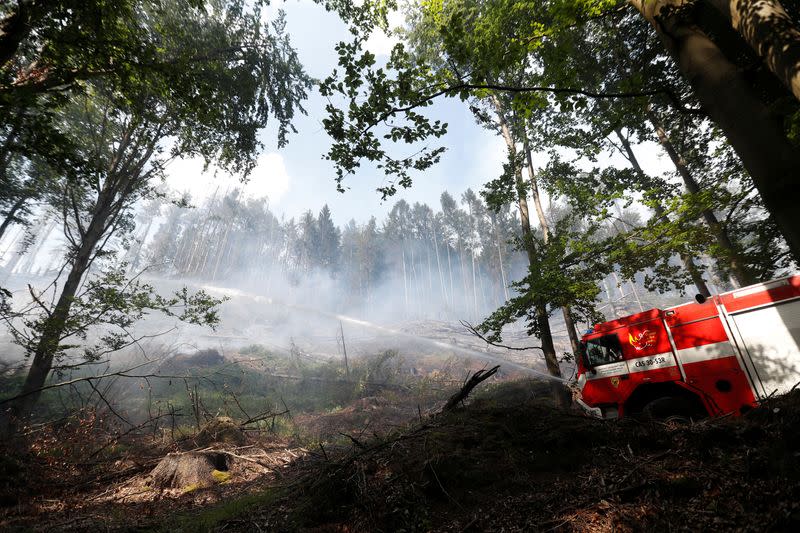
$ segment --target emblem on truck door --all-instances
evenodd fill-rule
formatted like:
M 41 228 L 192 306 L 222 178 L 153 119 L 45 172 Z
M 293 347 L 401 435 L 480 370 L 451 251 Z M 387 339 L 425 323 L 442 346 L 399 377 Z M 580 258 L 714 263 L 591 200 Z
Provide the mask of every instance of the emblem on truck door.
M 629 342 L 638 352 L 648 347 L 655 345 L 656 335 L 656 331 L 645 330 L 640 333 L 636 334 L 629 332 Z

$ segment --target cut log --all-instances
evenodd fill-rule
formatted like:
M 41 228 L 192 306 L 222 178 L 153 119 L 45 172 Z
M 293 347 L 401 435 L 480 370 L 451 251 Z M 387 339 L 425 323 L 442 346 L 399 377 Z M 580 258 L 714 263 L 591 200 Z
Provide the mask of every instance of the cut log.
M 227 474 L 230 464 L 230 457 L 226 453 L 210 450 L 179 453 L 171 453 L 164 457 L 152 471 L 149 485 L 156 488 L 165 489 L 169 488 L 186 490 L 194 488 L 205 487 L 218 483 L 227 479 Z

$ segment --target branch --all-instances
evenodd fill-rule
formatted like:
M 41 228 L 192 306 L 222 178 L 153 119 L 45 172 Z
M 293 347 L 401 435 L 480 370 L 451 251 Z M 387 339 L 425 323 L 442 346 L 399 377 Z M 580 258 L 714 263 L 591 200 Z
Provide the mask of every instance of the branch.
M 506 349 L 519 351 L 523 351 L 535 349 L 542 350 L 542 346 L 533 346 L 515 347 L 502 344 L 494 342 L 488 339 L 482 334 L 472 325 L 468 321 L 461 320 L 460 323 L 471 333 L 489 345 Z
M 492 84 L 459 83 L 439 90 L 416 101 L 405 107 L 395 107 L 384 113 L 379 117 L 378 121 L 365 128 L 362 133 L 366 133 L 370 129 L 378 124 L 399 113 L 407 112 L 424 105 L 440 96 L 449 95 L 465 90 L 477 90 L 481 89 L 492 90 L 514 94 L 536 92 L 542 92 L 556 94 L 580 95 L 595 99 L 636 98 L 666 95 L 676 106 L 679 111 L 688 114 L 703 114 L 702 110 L 683 107 L 683 103 L 678 95 L 666 88 L 638 91 L 616 92 L 601 92 L 584 89 L 564 87 L 546 87 L 542 86 L 520 87 Z
M 52 314 L 48 307 L 47 307 L 35 293 L 34 288 L 28 283 L 28 290 L 31 297 L 36 304 L 44 311 L 48 318 L 52 316 Z
M 470 393 L 476 386 L 496 373 L 499 369 L 501 365 L 497 365 L 488 370 L 482 369 L 477 371 L 467 380 L 459 391 L 450 398 L 442 409 L 442 412 L 451 411 L 459 404 L 465 400 Z
M 0 401 L 0 405 L 15 401 L 21 398 L 47 390 L 75 384 L 80 382 L 96 380 L 102 379 L 108 377 L 117 376 L 132 377 L 134 376 L 126 376 L 126 373 L 152 363 L 154 361 L 147 361 L 147 362 L 134 366 L 125 370 L 94 376 L 90 376 L 79 378 L 44 386 L 36 389 L 25 392 L 13 397 Z M 139 378 L 143 376 L 135 376 Z

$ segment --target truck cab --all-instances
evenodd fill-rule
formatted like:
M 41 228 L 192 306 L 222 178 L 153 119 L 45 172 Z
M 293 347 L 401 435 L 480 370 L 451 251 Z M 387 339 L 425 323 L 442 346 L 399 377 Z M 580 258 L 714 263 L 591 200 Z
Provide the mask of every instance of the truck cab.
M 579 403 L 589 412 L 601 418 L 615 418 L 629 415 L 701 417 L 743 413 L 771 394 L 786 391 L 800 379 L 800 276 L 792 276 L 717 295 L 703 301 L 689 303 L 666 309 L 654 309 L 598 324 L 582 337 L 582 352 L 578 358 L 577 384 L 580 390 Z

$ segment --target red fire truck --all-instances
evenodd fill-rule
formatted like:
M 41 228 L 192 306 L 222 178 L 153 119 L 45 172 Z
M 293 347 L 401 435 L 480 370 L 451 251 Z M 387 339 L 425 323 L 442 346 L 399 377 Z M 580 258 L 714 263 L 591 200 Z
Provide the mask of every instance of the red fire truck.
M 583 352 L 578 359 L 578 386 L 581 392 L 579 402 L 586 410 L 599 417 L 610 418 L 641 414 L 654 417 L 674 415 L 691 416 L 718 416 L 729 413 L 741 414 L 772 395 L 787 392 L 800 381 L 800 274 L 750 286 L 667 309 L 654 309 L 596 325 L 582 338 Z

